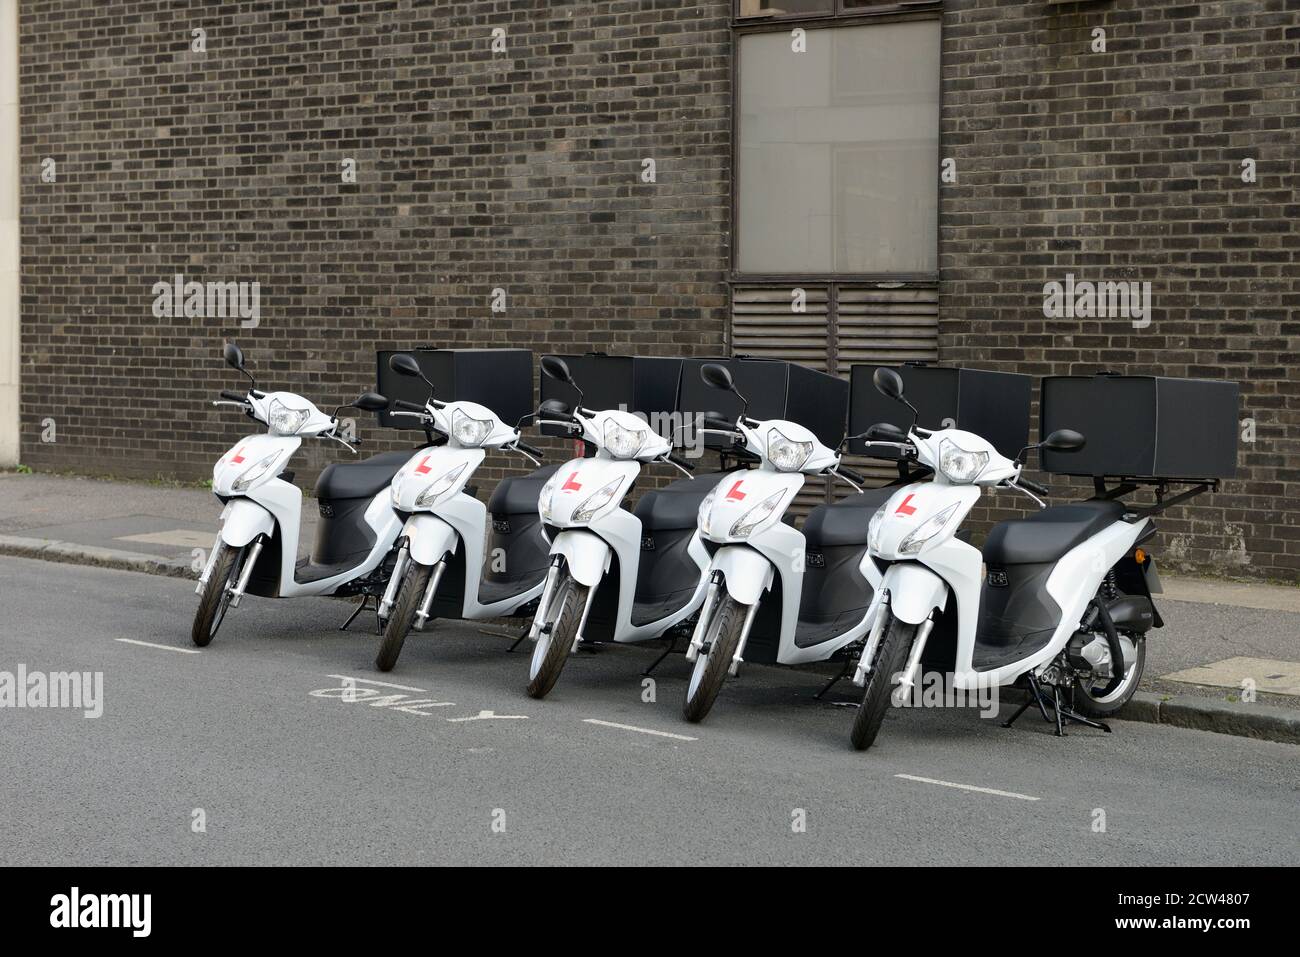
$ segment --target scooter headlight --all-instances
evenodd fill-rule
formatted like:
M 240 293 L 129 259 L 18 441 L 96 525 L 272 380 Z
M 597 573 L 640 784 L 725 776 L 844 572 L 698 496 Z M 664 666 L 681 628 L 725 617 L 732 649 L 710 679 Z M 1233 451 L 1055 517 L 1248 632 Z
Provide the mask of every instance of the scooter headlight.
M 431 506 L 437 499 L 441 495 L 451 488 L 465 469 L 467 464 L 462 464 L 442 475 L 417 496 L 413 505 L 418 508 L 426 508 Z
M 552 495 L 558 479 L 559 471 L 553 473 L 543 486 L 539 494 L 538 504 L 539 514 L 543 522 L 550 523 L 552 515 Z
M 869 521 L 868 536 L 868 550 L 872 552 L 878 552 L 880 547 L 880 532 L 885 516 L 887 508 L 887 503 L 878 508 Z
M 598 510 L 608 504 L 621 487 L 622 483 L 621 477 L 609 483 L 588 497 L 571 516 L 572 523 L 581 523 L 589 521 Z
M 254 483 L 266 475 L 281 456 L 279 452 L 274 452 L 243 471 L 232 484 L 232 491 L 238 493 L 246 491 Z
M 929 519 L 905 538 L 900 545 L 898 551 L 899 555 L 917 555 L 928 541 L 940 533 L 959 506 L 955 504 L 943 510 Z
M 613 421 L 607 421 L 604 431 L 604 447 L 617 458 L 632 458 L 638 453 L 644 444 L 647 434 L 647 430 L 641 429 L 628 429 Z
M 988 463 L 989 457 L 987 451 L 972 452 L 962 449 L 951 440 L 946 438 L 941 441 L 939 449 L 939 469 L 953 483 L 971 483 L 978 477 Z
M 768 433 L 767 452 L 768 459 L 777 470 L 789 472 L 798 471 L 810 457 L 813 447 L 811 442 L 797 442 L 786 437 L 777 428 L 771 428 Z
M 707 537 L 710 533 L 711 511 L 718 487 L 716 485 L 706 496 L 700 504 L 697 516 L 697 525 L 699 530 L 702 535 Z
M 279 399 L 275 399 L 270 402 L 267 411 L 267 418 L 268 424 L 273 434 L 284 436 L 294 435 L 307 422 L 311 413 L 310 409 L 295 409 L 284 404 Z
M 739 519 L 734 523 L 730 531 L 730 538 L 747 538 L 755 527 L 770 517 L 779 506 L 785 495 L 785 491 L 781 490 L 774 493 L 750 509 Z
M 451 430 L 453 435 L 460 444 L 467 447 L 477 447 L 485 440 L 492 431 L 493 423 L 489 420 L 482 420 L 473 418 L 461 410 L 457 409 L 452 413 Z

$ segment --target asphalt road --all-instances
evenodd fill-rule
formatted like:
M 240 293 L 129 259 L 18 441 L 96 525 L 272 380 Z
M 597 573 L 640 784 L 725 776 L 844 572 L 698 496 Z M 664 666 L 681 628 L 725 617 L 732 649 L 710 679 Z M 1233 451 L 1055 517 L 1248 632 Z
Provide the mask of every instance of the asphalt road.
M 184 654 L 195 598 L 191 582 L 115 571 L 0 557 L 0 671 L 103 671 L 105 712 L 95 720 L 73 710 L 0 708 L 0 864 L 918 864 L 1300 864 L 1300 747 L 1154 725 L 1117 721 L 1112 736 L 1081 728 L 1058 740 L 1041 720 L 1027 716 L 1011 731 L 968 710 L 918 709 L 890 713 L 876 748 L 862 755 L 847 747 L 852 709 L 814 700 L 819 674 L 752 666 L 727 688 L 707 722 L 692 727 L 678 717 L 687 665 L 678 658 L 660 668 L 654 702 L 645 702 L 640 670 L 653 659 L 650 648 L 616 648 L 572 659 L 551 697 L 538 703 L 524 696 L 527 657 L 504 654 L 509 640 L 457 622 L 411 638 L 394 673 L 373 671 L 374 635 L 336 631 L 349 608 L 338 600 L 244 600 L 207 650 Z M 350 701 L 342 678 L 358 679 Z

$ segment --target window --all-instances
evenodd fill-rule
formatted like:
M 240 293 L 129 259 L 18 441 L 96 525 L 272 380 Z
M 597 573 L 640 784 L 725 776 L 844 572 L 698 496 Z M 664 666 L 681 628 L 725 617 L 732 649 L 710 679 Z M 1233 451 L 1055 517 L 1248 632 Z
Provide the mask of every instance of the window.
M 786 31 L 738 33 L 737 273 L 753 275 L 931 275 L 937 271 L 937 230 L 940 22 L 935 18 L 805 30 L 806 49 L 796 52 L 797 39 Z

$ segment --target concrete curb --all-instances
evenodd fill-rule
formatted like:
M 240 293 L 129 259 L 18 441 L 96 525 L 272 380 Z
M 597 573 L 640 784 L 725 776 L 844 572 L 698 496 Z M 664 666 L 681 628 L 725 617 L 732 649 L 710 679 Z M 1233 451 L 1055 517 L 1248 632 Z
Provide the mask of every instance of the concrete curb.
M 0 535 L 0 554 L 48 561 L 117 569 L 165 576 L 198 579 L 188 562 L 164 559 L 154 555 L 123 550 L 104 548 L 54 540 Z
M 1137 692 L 1116 719 L 1159 724 L 1292 744 L 1300 744 L 1300 711 L 1255 704 L 1229 702 L 1195 696 Z M 156 556 L 123 550 L 109 549 L 51 540 L 0 535 L 0 554 L 49 561 L 103 567 L 172 577 L 197 579 L 188 562 L 163 559 Z M 1008 701 L 1022 702 L 1024 693 L 1016 689 L 1002 689 L 1001 697 Z

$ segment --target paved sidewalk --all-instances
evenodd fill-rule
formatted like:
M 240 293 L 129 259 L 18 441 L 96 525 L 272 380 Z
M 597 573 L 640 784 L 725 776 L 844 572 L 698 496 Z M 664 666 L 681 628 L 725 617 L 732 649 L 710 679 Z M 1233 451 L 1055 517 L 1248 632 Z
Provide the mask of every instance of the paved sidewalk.
M 194 576 L 215 536 L 221 505 L 209 491 L 199 488 L 52 475 L 0 472 L 0 553 L 182 576 Z M 1150 638 L 1144 690 L 1152 694 L 1147 703 L 1153 708 L 1175 696 L 1223 703 L 1231 711 L 1270 708 L 1300 711 L 1300 587 L 1165 578 L 1165 594 L 1157 602 L 1167 625 Z M 300 555 L 310 551 L 317 518 L 314 500 L 305 499 Z M 1257 703 L 1240 704 L 1244 678 L 1255 683 Z

